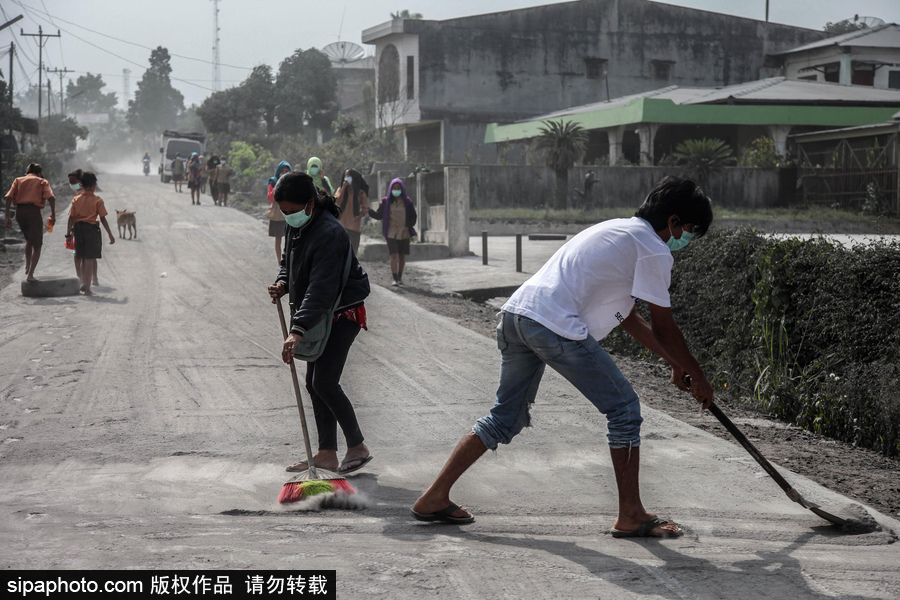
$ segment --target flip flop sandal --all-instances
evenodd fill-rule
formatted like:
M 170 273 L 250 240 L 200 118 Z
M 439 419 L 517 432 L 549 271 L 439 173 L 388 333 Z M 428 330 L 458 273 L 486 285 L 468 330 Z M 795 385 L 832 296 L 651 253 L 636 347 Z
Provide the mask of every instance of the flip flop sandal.
M 341 475 L 349 474 L 359 470 L 371 461 L 374 457 L 370 455 L 364 458 L 360 457 L 349 458 L 344 460 L 339 468 L 336 472 Z M 356 461 L 362 461 L 357 465 L 349 468 L 345 468 L 345 465 Z
M 614 538 L 633 538 L 637 537 L 650 538 L 671 538 L 680 537 L 684 532 L 683 528 L 670 520 L 664 520 L 657 517 L 641 524 L 637 529 L 630 531 L 620 530 L 613 528 L 610 531 Z M 657 526 L 671 524 L 676 526 L 677 530 L 673 532 L 666 532 L 661 535 L 654 535 L 651 533 Z
M 417 520 L 427 522 L 439 522 L 458 525 L 472 523 L 475 519 L 474 514 L 467 517 L 455 517 L 450 515 L 460 508 L 457 504 L 452 503 L 443 510 L 428 514 L 419 513 L 410 508 L 410 514 Z

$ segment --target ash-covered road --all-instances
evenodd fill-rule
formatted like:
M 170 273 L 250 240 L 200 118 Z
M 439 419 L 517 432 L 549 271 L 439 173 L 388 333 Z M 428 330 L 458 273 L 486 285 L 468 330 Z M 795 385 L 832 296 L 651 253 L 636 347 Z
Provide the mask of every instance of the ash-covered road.
M 370 505 L 363 511 L 297 512 L 275 503 L 286 476 L 283 467 L 301 457 L 299 426 L 287 367 L 278 358 L 281 340 L 275 312 L 264 291 L 277 270 L 264 224 L 236 210 L 212 206 L 206 195 L 200 208 L 152 178 L 100 175 L 106 208 L 136 210 L 139 238 L 104 247 L 97 296 L 39 300 L 20 297 L 18 281 L 0 292 L 0 564 L 8 569 L 337 569 L 340 598 L 833 598 L 900 598 L 900 544 L 894 543 L 900 522 L 878 514 L 883 531 L 848 537 L 786 498 L 739 447 L 645 408 L 642 480 L 646 507 L 685 524 L 690 533 L 677 540 L 618 541 L 607 534 L 616 510 L 615 484 L 605 442 L 605 420 L 567 383 L 548 372 L 533 413 L 535 427 L 475 466 L 458 484 L 454 498 L 477 514 L 477 522 L 461 528 L 413 522 L 407 509 L 436 473 L 456 441 L 491 405 L 499 368 L 499 352 L 491 342 L 376 285 L 367 303 L 370 325 L 353 347 L 342 384 L 355 403 L 374 461 L 353 481 Z M 38 275 L 75 274 L 60 233 L 47 236 Z M 808 498 L 832 505 L 847 500 L 788 472 L 786 477 Z

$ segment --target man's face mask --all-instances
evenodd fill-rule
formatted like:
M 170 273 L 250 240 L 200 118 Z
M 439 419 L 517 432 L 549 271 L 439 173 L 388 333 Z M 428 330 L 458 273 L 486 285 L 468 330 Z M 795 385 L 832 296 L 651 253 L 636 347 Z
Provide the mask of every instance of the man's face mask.
M 682 249 L 688 245 L 692 239 L 693 234 L 683 229 L 681 237 L 676 239 L 672 233 L 671 226 L 669 226 L 670 237 L 666 244 L 672 252 Z

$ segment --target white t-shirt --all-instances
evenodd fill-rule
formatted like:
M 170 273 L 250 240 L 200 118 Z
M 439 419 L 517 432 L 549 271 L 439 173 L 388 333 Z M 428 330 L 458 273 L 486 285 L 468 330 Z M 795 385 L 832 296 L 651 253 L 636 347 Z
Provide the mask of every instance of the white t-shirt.
M 673 258 L 670 250 L 647 221 L 638 217 L 627 219 L 613 219 L 602 222 L 580 233 L 558 250 L 543 267 L 519 288 L 503 306 L 502 310 L 531 318 L 562 337 L 573 340 L 587 339 L 588 333 L 599 341 L 607 335 L 631 313 L 638 298 L 662 307 L 670 307 L 669 289 Z

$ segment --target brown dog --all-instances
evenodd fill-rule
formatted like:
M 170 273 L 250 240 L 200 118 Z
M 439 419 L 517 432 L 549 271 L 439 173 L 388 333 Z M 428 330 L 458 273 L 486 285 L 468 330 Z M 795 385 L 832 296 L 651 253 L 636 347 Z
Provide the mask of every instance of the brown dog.
M 129 239 L 131 239 L 137 235 L 136 230 L 136 221 L 135 212 L 131 211 L 120 211 L 116 210 L 117 216 L 117 222 L 120 238 L 124 238 L 126 229 L 127 228 L 129 235 Z

